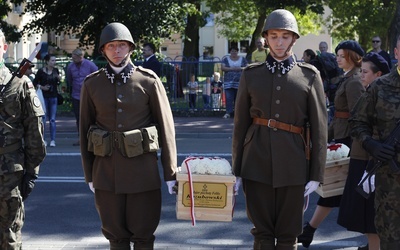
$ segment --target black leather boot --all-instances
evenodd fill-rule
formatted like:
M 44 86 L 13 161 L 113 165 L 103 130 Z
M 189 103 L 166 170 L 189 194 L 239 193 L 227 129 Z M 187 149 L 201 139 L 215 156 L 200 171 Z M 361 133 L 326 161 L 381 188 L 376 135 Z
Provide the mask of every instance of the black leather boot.
M 301 235 L 298 236 L 298 243 L 302 243 L 303 247 L 304 247 L 308 248 L 310 245 L 313 239 L 316 228 L 314 228 L 307 222 L 306 221 L 304 228 L 303 226 L 303 231 Z

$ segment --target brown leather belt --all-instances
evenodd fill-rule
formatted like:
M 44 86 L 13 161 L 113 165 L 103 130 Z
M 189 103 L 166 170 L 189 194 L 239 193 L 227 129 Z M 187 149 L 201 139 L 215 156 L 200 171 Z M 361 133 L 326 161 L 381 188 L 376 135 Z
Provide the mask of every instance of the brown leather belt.
M 302 127 L 298 127 L 293 125 L 277 121 L 273 119 L 255 118 L 253 118 L 253 124 L 261 125 L 266 126 L 273 129 L 275 128 L 278 129 L 293 133 L 299 134 L 303 134 L 303 129 Z
M 334 117 L 335 116 L 337 118 L 347 119 L 350 118 L 350 114 L 349 112 L 345 112 L 335 111 Z

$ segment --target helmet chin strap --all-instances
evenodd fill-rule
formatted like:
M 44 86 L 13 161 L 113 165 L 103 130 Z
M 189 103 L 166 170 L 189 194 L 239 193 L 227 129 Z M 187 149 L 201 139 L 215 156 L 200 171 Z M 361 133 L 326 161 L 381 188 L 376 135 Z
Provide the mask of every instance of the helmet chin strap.
M 113 63 L 107 56 L 103 51 L 103 55 L 110 64 L 115 67 L 124 67 L 129 63 L 127 63 L 129 58 L 132 53 L 132 51 L 128 52 L 127 54 L 121 62 L 122 63 L 117 64 Z
M 288 48 L 285 53 L 285 55 L 281 57 L 276 54 L 273 49 L 269 46 L 268 40 L 266 37 L 267 46 L 268 44 L 271 53 L 274 58 L 279 60 L 283 60 L 287 58 L 291 55 L 291 50 L 296 40 L 296 39 L 293 38 L 292 42 L 291 43 L 288 47 Z

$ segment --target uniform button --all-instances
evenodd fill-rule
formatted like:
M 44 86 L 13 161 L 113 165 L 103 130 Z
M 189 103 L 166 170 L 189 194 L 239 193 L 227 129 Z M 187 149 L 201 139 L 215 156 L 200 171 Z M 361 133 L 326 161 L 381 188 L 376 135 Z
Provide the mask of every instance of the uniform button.
M 274 116 L 275 118 L 279 118 L 281 116 L 279 114 L 275 114 Z
M 279 130 L 277 128 L 273 128 L 274 132 L 275 131 Z
M 276 90 L 280 91 L 278 90 L 281 90 L 281 86 L 277 86 L 276 89 Z
M 118 97 L 120 99 L 123 97 L 122 94 L 119 94 Z
M 122 128 L 124 126 L 122 124 L 118 124 L 117 126 L 118 128 Z
M 117 82 L 117 85 L 120 86 L 121 86 L 121 82 Z
M 280 78 L 282 75 L 280 74 L 276 75 Z
M 121 113 L 122 111 L 122 109 L 118 109 L 118 112 Z
M 276 104 L 280 104 L 280 100 L 276 100 Z

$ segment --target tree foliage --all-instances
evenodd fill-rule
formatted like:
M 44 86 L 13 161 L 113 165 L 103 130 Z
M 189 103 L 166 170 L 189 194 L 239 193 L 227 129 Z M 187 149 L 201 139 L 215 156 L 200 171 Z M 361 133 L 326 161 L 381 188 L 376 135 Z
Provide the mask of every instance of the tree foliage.
M 379 35 L 383 41 L 382 45 L 385 50 L 390 46 L 387 42 L 390 34 L 389 29 L 391 23 L 395 15 L 396 0 L 354 0 L 350 1 L 346 0 L 327 0 L 326 3 L 332 9 L 332 13 L 327 21 L 329 25 L 328 26 L 331 31 L 332 36 L 339 40 L 346 40 L 350 39 L 357 40 L 364 49 L 368 51 L 372 48 L 371 40 L 374 35 Z
M 101 31 L 104 26 L 112 22 L 120 22 L 126 25 L 130 30 L 135 42 L 140 42 L 144 40 L 158 38 L 167 38 L 172 34 L 182 32 L 185 26 L 185 18 L 187 13 L 191 11 L 191 6 L 183 3 L 183 0 L 75 0 L 33 0 L 27 2 L 26 11 L 34 15 L 34 20 L 25 26 L 23 32 L 29 34 L 35 32 L 39 33 L 43 31 L 49 32 L 54 30 L 58 35 L 65 31 L 69 33 L 80 35 L 80 46 L 93 46 L 97 48 Z
M 301 34 L 313 33 L 317 33 L 321 27 L 321 20 L 319 19 L 317 14 L 323 14 L 323 9 L 322 0 L 303 0 L 305 1 L 289 0 L 236 0 L 234 5 L 231 1 L 215 0 L 206 0 L 208 6 L 210 6 L 211 11 L 217 14 L 216 22 L 221 28 L 219 35 L 223 36 L 232 41 L 239 41 L 251 37 L 251 43 L 248 52 L 248 56 L 256 48 L 255 41 L 260 35 L 265 25 L 265 21 L 268 14 L 275 9 L 287 9 L 293 12 L 297 19 L 299 28 Z
M 11 4 L 20 4 L 24 1 L 22 0 L 15 0 L 8 2 L 10 1 L 4 0 L 0 0 L 0 26 L 6 38 L 7 43 L 8 42 L 18 42 L 22 36 L 17 26 L 7 23 L 5 19 L 12 10 L 11 8 Z

